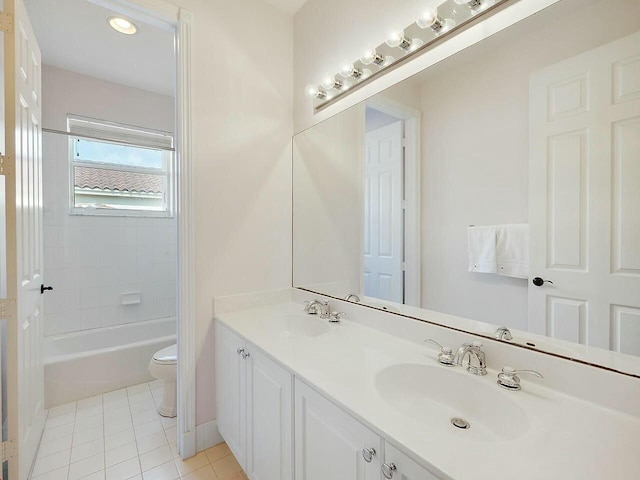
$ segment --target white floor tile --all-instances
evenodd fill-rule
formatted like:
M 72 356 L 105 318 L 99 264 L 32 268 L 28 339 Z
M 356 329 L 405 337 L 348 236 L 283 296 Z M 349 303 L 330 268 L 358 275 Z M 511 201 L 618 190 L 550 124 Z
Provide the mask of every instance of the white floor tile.
M 168 443 L 166 438 L 164 432 L 160 431 L 152 434 L 145 437 L 142 437 L 136 440 L 137 444 L 138 450 L 140 454 L 145 453 L 165 445 Z
M 149 435 L 155 433 L 163 431 L 162 423 L 157 419 L 140 425 L 135 426 L 134 429 L 137 438 L 141 438 Z
M 133 442 L 136 440 L 133 428 L 111 435 L 105 436 L 105 446 L 108 451 L 119 446 L 129 443 Z
M 106 476 L 105 470 L 101 470 L 101 471 L 94 473 L 82 478 L 81 480 L 105 480 L 105 474 Z
M 146 453 L 140 455 L 140 464 L 143 472 L 144 472 L 173 459 L 172 453 L 168 445 L 163 446 Z
M 71 463 L 74 463 L 84 459 L 104 452 L 104 439 L 105 438 L 101 437 L 86 443 L 72 447 L 71 454 Z
M 165 430 L 169 428 L 177 426 L 177 417 L 160 417 L 161 423 L 162 423 Z
M 32 480 L 67 480 L 68 476 L 68 472 L 69 466 L 65 464 L 65 466 L 48 472 L 41 475 L 31 477 Z
M 35 464 L 33 469 L 32 476 L 36 476 L 41 475 L 69 464 L 70 456 L 70 450 L 64 450 L 64 451 L 36 460 Z
M 141 474 L 140 465 L 138 457 L 131 459 L 113 466 L 106 468 L 106 480 L 125 480 L 129 479 L 134 476 Z
M 158 419 L 158 414 L 156 410 L 147 410 L 140 413 L 132 414 L 133 424 L 136 425 L 140 425 Z
M 92 429 L 101 428 L 104 422 L 104 419 L 102 413 L 99 413 L 85 418 L 77 419 L 75 425 L 74 430 L 74 434 L 85 430 Z
M 42 441 L 39 447 L 37 458 L 41 458 L 70 449 L 72 445 L 72 435 L 70 435 L 59 439 L 47 441 Z
M 111 403 L 115 401 L 117 401 L 128 398 L 127 397 L 127 393 L 126 389 L 122 389 L 114 391 L 103 394 L 103 402 L 104 404 Z
M 44 431 L 42 437 L 42 441 L 54 441 L 72 435 L 74 426 L 75 424 L 71 423 L 61 426 L 52 428 Z
M 64 425 L 75 422 L 75 411 L 56 416 L 52 418 L 48 418 L 45 425 L 45 430 L 47 430 Z
M 68 480 L 79 480 L 91 474 L 104 470 L 104 453 L 100 453 L 100 454 L 92 456 L 71 464 L 69 468 Z
M 150 391 L 149 384 L 145 383 L 130 387 L 126 389 L 129 396 L 130 396 L 137 393 Z
M 179 474 L 173 461 L 169 461 L 144 472 L 143 473 L 143 480 L 175 480 L 179 478 Z
M 167 439 L 170 444 L 176 444 L 177 442 L 177 427 L 172 427 L 165 429 L 165 434 Z
M 131 442 L 107 451 L 105 455 L 105 465 L 109 467 L 138 456 L 138 451 L 135 442 Z
M 93 428 L 88 429 L 77 432 L 74 432 L 72 444 L 73 447 L 96 440 L 104 436 L 103 426 L 100 425 Z
M 110 421 L 105 423 L 104 427 L 104 431 L 105 435 L 110 435 L 131 429 L 133 425 L 131 417 L 121 417 L 115 420 Z
M 123 418 L 131 418 L 131 412 L 128 404 L 122 407 L 112 410 L 108 410 L 104 412 L 104 419 L 105 423 L 106 423 Z
M 103 415 L 103 405 L 97 405 L 89 406 L 83 409 L 76 412 L 76 421 L 82 420 L 99 415 Z

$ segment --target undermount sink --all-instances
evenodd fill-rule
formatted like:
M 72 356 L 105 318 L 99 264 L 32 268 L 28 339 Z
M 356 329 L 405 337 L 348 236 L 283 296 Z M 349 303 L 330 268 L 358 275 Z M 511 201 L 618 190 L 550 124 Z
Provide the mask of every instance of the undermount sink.
M 330 329 L 328 321 L 324 321 L 318 318 L 300 314 L 292 314 L 290 315 L 283 315 L 279 318 L 281 319 L 283 332 L 288 335 L 312 338 L 328 333 Z
M 525 411 L 507 396 L 519 393 L 502 391 L 496 384 L 485 377 L 478 378 L 461 368 L 433 366 L 418 364 L 400 364 L 384 368 L 376 374 L 375 385 L 378 392 L 391 407 L 405 414 L 421 424 L 471 440 L 486 441 L 501 441 L 513 439 L 526 433 L 529 428 L 529 422 Z M 470 429 L 461 429 L 452 424 L 453 418 L 461 418 L 470 425 Z

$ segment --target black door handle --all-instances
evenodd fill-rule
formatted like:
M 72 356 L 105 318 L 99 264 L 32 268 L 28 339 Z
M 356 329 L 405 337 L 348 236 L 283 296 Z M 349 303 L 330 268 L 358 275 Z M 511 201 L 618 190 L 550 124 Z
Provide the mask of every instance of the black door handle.
M 532 279 L 532 283 L 536 286 L 541 286 L 545 283 L 548 283 L 553 284 L 553 281 L 547 280 L 545 280 L 540 277 L 536 277 Z
M 44 284 L 41 284 L 41 286 L 40 290 L 41 294 L 44 294 L 45 291 L 52 291 L 53 289 L 53 287 L 51 286 L 46 286 L 45 288 Z

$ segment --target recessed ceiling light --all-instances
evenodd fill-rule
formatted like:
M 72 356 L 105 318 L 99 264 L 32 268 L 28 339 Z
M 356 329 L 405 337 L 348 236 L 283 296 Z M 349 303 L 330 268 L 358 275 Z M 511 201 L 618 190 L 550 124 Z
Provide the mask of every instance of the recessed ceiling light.
M 109 25 L 115 30 L 123 34 L 130 35 L 137 33 L 138 27 L 130 21 L 120 17 L 109 17 L 108 20 Z

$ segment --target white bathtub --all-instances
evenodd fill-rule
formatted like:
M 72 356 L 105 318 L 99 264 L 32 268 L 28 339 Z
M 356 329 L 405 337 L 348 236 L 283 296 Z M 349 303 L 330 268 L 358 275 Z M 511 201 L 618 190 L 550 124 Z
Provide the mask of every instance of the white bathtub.
M 158 350 L 176 342 L 176 318 L 161 319 L 89 330 L 44 338 L 45 388 L 45 403 L 47 408 L 59 405 L 152 380 L 148 370 L 148 364 L 154 353 Z

